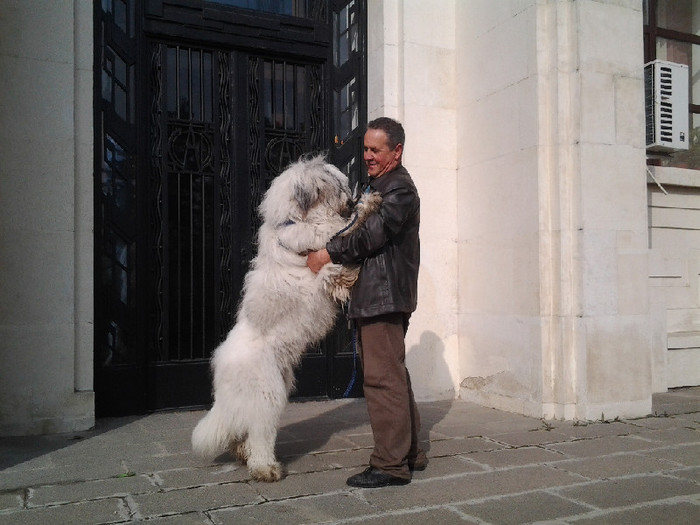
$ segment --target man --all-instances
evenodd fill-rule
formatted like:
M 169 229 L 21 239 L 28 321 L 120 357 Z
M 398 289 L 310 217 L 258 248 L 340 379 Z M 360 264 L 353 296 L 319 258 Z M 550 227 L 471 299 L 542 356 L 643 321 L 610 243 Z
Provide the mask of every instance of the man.
M 370 190 L 379 192 L 383 199 L 379 211 L 369 216 L 364 224 L 346 237 L 336 237 L 327 244 L 326 248 L 308 255 L 307 266 L 316 273 L 328 262 L 362 264 L 359 277 L 351 292 L 348 314 L 355 322 L 358 330 L 360 355 L 364 373 L 364 389 L 375 445 L 366 470 L 347 479 L 348 486 L 369 488 L 410 483 L 412 470 L 423 470 L 428 462 L 424 453 L 417 447 L 420 421 L 411 386 L 410 377 L 405 365 L 405 336 L 410 316 L 417 304 L 417 280 L 419 264 L 419 197 L 411 177 L 401 163 L 405 136 L 402 125 L 393 119 L 382 117 L 370 122 L 364 138 L 364 159 L 370 179 Z

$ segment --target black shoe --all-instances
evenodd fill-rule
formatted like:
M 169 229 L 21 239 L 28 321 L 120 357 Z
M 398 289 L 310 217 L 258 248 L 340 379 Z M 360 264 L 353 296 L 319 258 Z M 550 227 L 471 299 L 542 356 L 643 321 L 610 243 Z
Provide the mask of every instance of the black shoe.
M 396 486 L 410 484 L 410 479 L 401 478 L 385 473 L 374 467 L 371 466 L 361 473 L 354 475 L 347 479 L 347 483 L 349 486 L 362 488 L 376 488 L 388 486 Z

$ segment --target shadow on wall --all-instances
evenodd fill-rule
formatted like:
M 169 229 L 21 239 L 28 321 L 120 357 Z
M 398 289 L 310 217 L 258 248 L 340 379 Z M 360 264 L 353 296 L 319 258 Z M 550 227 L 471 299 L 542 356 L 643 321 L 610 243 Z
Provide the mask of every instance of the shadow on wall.
M 442 339 L 435 333 L 431 331 L 425 331 L 421 334 L 419 343 L 410 347 L 407 353 L 407 366 L 410 372 L 413 383 L 413 388 L 416 398 L 422 401 L 451 400 L 455 398 L 455 390 L 448 365 L 445 356 L 445 346 Z

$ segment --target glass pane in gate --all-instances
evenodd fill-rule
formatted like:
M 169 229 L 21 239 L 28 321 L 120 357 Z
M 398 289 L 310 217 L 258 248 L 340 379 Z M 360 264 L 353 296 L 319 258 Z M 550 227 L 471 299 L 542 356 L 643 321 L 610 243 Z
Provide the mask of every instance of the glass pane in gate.
M 215 83 L 212 68 L 212 52 L 177 46 L 167 48 L 165 84 L 164 89 L 167 94 L 167 156 L 166 171 L 163 183 L 165 226 L 163 230 L 165 258 L 163 272 L 166 279 L 164 285 L 167 296 L 168 344 L 161 349 L 160 361 L 177 361 L 207 358 L 215 343 L 216 297 L 214 279 L 216 272 L 216 242 L 217 198 L 216 159 L 214 150 L 215 134 L 213 123 L 212 87 Z

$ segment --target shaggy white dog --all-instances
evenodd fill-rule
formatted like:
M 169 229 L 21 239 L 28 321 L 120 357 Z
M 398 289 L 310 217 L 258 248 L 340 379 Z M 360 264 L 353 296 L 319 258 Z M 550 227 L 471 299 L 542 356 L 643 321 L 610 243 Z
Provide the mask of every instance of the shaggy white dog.
M 349 287 L 356 281 L 359 268 L 328 264 L 316 275 L 306 267 L 306 253 L 323 248 L 335 234 L 346 234 L 362 222 L 367 215 L 377 209 L 381 200 L 378 194 L 364 194 L 355 208 L 355 217 L 349 220 L 351 199 L 347 176 L 318 157 L 293 164 L 273 181 L 259 208 L 263 221 L 258 233 L 258 252 L 245 278 L 243 295 L 235 324 L 224 342 L 215 350 L 212 360 L 214 399 L 213 407 L 197 425 L 192 434 L 193 450 L 203 456 L 211 458 L 229 449 L 243 463 L 247 463 L 252 478 L 262 481 L 277 481 L 284 475 L 274 451 L 279 419 L 294 384 L 294 370 L 306 348 L 322 339 L 332 329 L 339 309 L 338 302 L 347 299 Z

